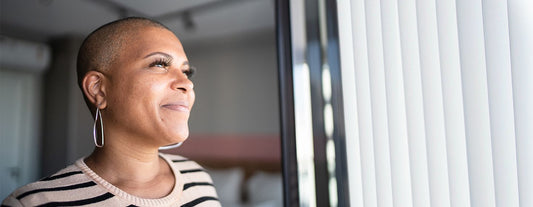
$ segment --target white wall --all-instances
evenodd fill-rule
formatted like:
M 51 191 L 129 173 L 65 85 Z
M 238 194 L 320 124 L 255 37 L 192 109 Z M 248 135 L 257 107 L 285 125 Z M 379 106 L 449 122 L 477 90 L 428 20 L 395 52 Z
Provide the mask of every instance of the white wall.
M 231 134 L 239 133 L 244 134 L 279 134 L 279 113 L 276 46 L 274 29 L 270 29 L 236 36 L 224 37 L 219 39 L 209 40 L 203 42 L 183 43 L 190 63 L 197 68 L 197 72 L 193 78 L 195 84 L 196 100 L 190 120 L 191 134 L 212 134 L 216 133 Z

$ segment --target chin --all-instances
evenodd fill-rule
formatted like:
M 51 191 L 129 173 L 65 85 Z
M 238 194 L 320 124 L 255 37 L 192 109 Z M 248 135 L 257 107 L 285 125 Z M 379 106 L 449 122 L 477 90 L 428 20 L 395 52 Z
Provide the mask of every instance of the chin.
M 186 121 L 182 121 L 176 122 L 178 121 L 174 122 L 168 122 L 161 125 L 159 131 L 164 133 L 165 137 L 170 137 L 174 140 L 175 139 L 184 139 L 188 137 L 189 133 L 189 127 L 187 122 Z
M 167 137 L 161 145 L 161 146 L 165 146 L 172 145 L 186 141 L 187 137 L 188 136 L 180 136 L 182 135 L 178 136 Z
M 169 141 L 173 142 L 170 144 L 174 144 L 176 143 L 185 141 L 188 137 L 189 136 L 189 132 L 188 128 L 185 130 L 179 130 L 175 131 L 167 136 Z

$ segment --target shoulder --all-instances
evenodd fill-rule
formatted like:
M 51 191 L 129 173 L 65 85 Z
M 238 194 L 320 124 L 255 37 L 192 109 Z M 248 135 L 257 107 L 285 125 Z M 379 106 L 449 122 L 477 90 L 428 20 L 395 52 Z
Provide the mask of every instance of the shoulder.
M 71 165 L 54 174 L 32 183 L 30 183 L 19 188 L 14 191 L 3 201 L 2 205 L 11 206 L 34 206 L 48 203 L 52 201 L 61 200 L 65 199 L 65 197 L 72 198 L 84 195 L 86 196 L 90 194 L 92 187 L 97 185 L 88 177 L 75 165 Z M 61 192 L 72 192 L 67 195 Z M 80 191 L 89 192 L 84 194 Z
M 182 202 L 185 206 L 194 205 L 198 203 L 202 203 L 201 207 L 202 206 L 220 206 L 217 193 L 215 187 L 211 178 L 206 170 L 196 162 L 182 156 L 169 154 L 161 154 L 161 156 L 169 162 L 174 170 L 179 172 L 180 181 L 183 185 Z
M 195 170 L 205 171 L 205 170 L 201 165 L 194 161 L 182 156 L 173 154 L 167 154 L 161 153 L 160 156 L 167 160 L 167 162 L 180 171 L 184 171 L 186 172 L 191 170 Z
M 189 159 L 185 157 L 178 155 L 174 154 L 160 153 L 160 156 L 168 160 L 170 160 L 174 162 L 178 162 L 189 161 Z
M 167 160 L 167 162 L 171 165 L 174 170 L 179 172 L 183 179 L 198 182 L 202 181 L 203 182 L 212 182 L 212 180 L 208 173 L 206 169 L 196 162 L 185 157 L 179 155 L 169 154 L 161 154 L 162 157 Z
M 30 183 L 23 186 L 17 189 L 11 194 L 19 200 L 26 197 L 36 193 L 44 191 L 48 189 L 56 187 L 59 185 L 63 185 L 73 183 L 81 179 L 79 177 L 84 177 L 82 172 L 77 166 L 71 165 L 55 173 L 50 176 L 43 178 L 35 182 Z

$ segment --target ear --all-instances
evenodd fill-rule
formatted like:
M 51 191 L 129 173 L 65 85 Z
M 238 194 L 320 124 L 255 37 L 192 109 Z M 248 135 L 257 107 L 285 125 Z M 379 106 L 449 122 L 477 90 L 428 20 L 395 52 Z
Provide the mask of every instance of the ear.
M 83 79 L 82 84 L 83 91 L 88 100 L 96 107 L 100 109 L 102 109 L 106 108 L 107 103 L 106 98 L 106 93 L 104 80 L 104 76 L 101 72 L 95 71 L 90 71 L 85 74 L 85 75 Z

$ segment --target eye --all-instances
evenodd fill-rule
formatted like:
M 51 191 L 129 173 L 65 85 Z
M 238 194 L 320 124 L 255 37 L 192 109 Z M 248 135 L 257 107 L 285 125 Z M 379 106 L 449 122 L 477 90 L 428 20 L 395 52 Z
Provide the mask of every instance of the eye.
M 191 66 L 192 67 L 190 67 L 187 69 L 183 70 L 183 73 L 189 78 L 190 78 L 195 74 L 196 68 Z
M 170 67 L 171 60 L 169 59 L 158 59 L 156 60 L 149 65 L 149 67 L 164 68 L 166 69 L 169 65 Z

